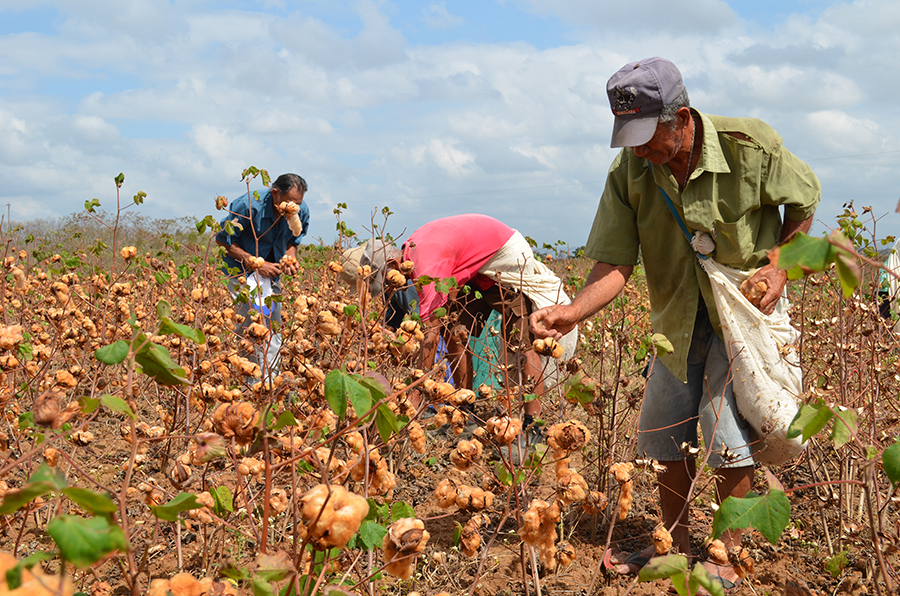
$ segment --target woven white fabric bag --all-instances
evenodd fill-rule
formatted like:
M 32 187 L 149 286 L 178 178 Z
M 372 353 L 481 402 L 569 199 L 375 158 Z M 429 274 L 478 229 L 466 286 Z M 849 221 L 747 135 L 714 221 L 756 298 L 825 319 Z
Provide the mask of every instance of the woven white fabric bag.
M 701 259 L 701 264 L 709 275 L 725 341 L 731 356 L 734 394 L 740 412 L 757 434 L 753 446 L 755 461 L 762 464 L 781 465 L 797 457 L 806 446 L 799 438 L 787 439 L 787 430 L 798 411 L 797 399 L 802 390 L 802 374 L 795 345 L 800 333 L 791 326 L 786 296 L 780 299 L 773 314 L 765 315 L 749 302 L 740 290 L 741 283 L 750 277 L 753 272 L 741 271 L 725 266 L 710 259 Z

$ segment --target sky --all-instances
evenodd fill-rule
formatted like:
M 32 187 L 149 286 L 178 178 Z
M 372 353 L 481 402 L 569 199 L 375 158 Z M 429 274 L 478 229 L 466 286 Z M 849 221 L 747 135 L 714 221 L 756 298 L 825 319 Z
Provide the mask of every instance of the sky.
M 330 243 L 336 239 L 336 205 L 346 204 L 340 219 L 363 236 L 376 226 L 399 238 L 434 218 L 469 212 L 490 214 L 542 243 L 582 246 L 586 241 L 608 169 L 617 151 L 609 147 L 612 117 L 605 91 L 606 80 L 626 62 L 662 55 L 680 67 L 694 107 L 706 113 L 762 118 L 781 134 L 785 146 L 814 168 L 824 190 L 813 233 L 833 229 L 845 203 L 853 201 L 858 213 L 870 206 L 877 221 L 866 224 L 880 238 L 898 232 L 896 172 L 900 171 L 900 3 L 894 1 L 714 0 L 615 2 L 604 0 L 283 1 L 279 0 L 0 0 L 0 215 L 18 221 L 72 214 L 96 197 L 105 210 L 116 209 L 115 175 L 124 172 L 123 204 L 140 190 L 148 195 L 138 211 L 149 218 L 225 216 L 214 208 L 218 194 L 233 199 L 248 190 L 240 175 L 249 166 L 266 169 L 272 176 L 293 171 L 309 181 L 310 241 Z

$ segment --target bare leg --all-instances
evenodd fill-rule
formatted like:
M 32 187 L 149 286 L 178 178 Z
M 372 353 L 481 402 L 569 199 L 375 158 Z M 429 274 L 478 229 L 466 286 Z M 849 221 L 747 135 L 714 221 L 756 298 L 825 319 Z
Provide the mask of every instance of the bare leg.
M 540 356 L 532 350 L 528 350 L 526 354 L 525 374 L 535 382 L 535 394 L 542 398 L 544 393 L 544 387 L 542 379 L 542 372 Z M 540 414 L 541 410 L 541 399 L 536 399 L 525 403 L 524 410 L 525 414 L 536 416 Z
M 719 468 L 716 473 L 717 500 L 721 503 L 724 499 L 730 496 L 742 499 L 751 490 L 755 467 L 751 465 L 731 468 Z M 739 579 L 732 566 L 720 566 L 708 561 L 703 563 L 709 572 L 726 580 L 736 583 Z M 733 546 L 740 546 L 743 531 L 739 529 L 723 532 L 721 539 L 726 549 L 730 550 Z
M 662 522 L 666 528 L 670 530 L 673 540 L 673 547 L 684 554 L 690 554 L 690 528 L 686 521 L 688 517 L 688 511 L 685 507 L 687 494 L 695 473 L 695 462 L 691 460 L 680 461 L 658 462 L 665 467 L 665 471 L 658 475 L 658 485 L 660 497 L 660 506 Z M 612 561 L 616 565 L 616 571 L 621 574 L 637 573 L 641 567 L 636 564 L 626 564 L 629 553 L 619 553 L 612 556 Z M 655 548 L 652 544 L 639 553 L 649 559 L 656 555 Z
M 729 496 L 744 498 L 751 489 L 755 469 L 753 465 L 729 468 L 719 468 L 716 473 L 717 479 L 717 496 L 719 503 Z M 721 538 L 726 548 L 739 545 L 741 541 L 742 529 L 724 532 Z

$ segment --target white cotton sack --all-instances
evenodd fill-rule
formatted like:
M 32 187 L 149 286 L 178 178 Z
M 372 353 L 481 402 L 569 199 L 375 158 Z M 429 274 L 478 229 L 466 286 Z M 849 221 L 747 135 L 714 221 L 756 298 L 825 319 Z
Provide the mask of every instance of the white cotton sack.
M 736 270 L 709 259 L 702 259 L 701 264 L 709 275 L 725 341 L 731 355 L 734 393 L 739 411 L 757 433 L 753 447 L 755 461 L 762 464 L 781 465 L 795 458 L 803 451 L 805 444 L 799 438 L 787 439 L 787 430 L 798 411 L 798 398 L 802 390 L 802 375 L 795 343 L 799 338 L 799 332 L 791 326 L 786 296 L 780 299 L 773 314 L 765 315 L 749 302 L 739 289 L 742 282 L 749 278 L 753 272 Z

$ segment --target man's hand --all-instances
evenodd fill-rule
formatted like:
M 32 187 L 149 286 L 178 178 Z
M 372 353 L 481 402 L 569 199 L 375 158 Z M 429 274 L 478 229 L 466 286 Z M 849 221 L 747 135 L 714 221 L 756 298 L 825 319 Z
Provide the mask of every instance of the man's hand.
M 275 278 L 281 274 L 281 270 L 280 266 L 276 263 L 266 261 L 256 270 L 260 275 L 267 278 Z
M 550 305 L 531 314 L 529 321 L 534 335 L 539 338 L 551 337 L 558 340 L 571 331 L 581 321 L 590 317 L 614 299 L 623 288 L 633 270 L 633 266 L 613 265 L 597 261 L 589 274 L 585 286 L 569 305 Z
M 292 262 L 281 266 L 281 270 L 284 274 L 289 275 L 295 275 L 299 270 L 299 264 L 295 262 Z
M 529 318 L 531 329 L 534 335 L 538 338 L 551 337 L 558 340 L 573 329 L 579 321 L 577 309 L 570 305 L 552 305 L 533 312 Z
M 764 314 L 768 315 L 773 313 L 778 301 L 780 298 L 787 281 L 787 272 L 776 268 L 769 264 L 760 268 L 748 281 L 752 286 L 761 281 L 766 284 L 767 290 L 764 296 L 760 299 L 759 310 Z
M 766 294 L 761 298 L 758 309 L 765 315 L 772 314 L 787 282 L 787 272 L 776 268 L 769 263 L 759 269 L 754 275 L 749 278 L 749 283 L 754 285 L 760 281 L 767 285 Z M 786 242 L 798 232 L 808 233 L 812 223 L 813 215 L 802 221 L 792 220 L 786 217 L 783 223 L 779 244 Z

